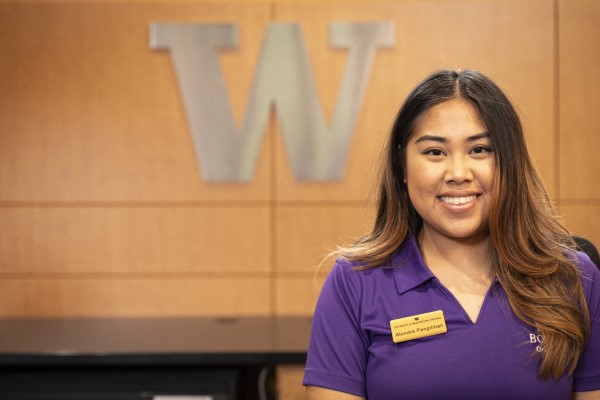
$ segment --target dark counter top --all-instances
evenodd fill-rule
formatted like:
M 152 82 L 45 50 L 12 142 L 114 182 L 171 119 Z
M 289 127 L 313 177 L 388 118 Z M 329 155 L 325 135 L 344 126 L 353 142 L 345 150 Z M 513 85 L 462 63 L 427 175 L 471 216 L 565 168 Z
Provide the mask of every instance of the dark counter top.
M 307 317 L 243 317 L 239 318 L 133 318 L 87 319 L 0 319 L 0 366 L 84 365 L 89 366 L 174 365 L 210 365 L 284 363 L 305 363 L 311 320 Z

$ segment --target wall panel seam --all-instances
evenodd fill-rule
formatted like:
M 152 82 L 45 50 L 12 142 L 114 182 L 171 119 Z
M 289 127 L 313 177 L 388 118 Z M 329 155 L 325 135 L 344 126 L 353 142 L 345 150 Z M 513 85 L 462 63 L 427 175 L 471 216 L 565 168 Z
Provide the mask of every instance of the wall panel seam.
M 186 279 L 227 280 L 270 279 L 270 273 L 264 272 L 217 272 L 195 273 L 127 273 L 93 272 L 89 273 L 81 272 L 65 272 L 53 273 L 45 272 L 41 273 L 37 272 L 24 272 L 20 273 L 10 272 L 0 273 L 0 281 L 7 280 L 91 280 L 99 279 L 104 280 L 177 280 Z
M 553 8 L 554 18 L 554 22 L 553 26 L 554 32 L 554 87 L 554 149 L 553 154 L 555 162 L 554 165 L 554 175 L 553 179 L 554 183 L 554 196 L 559 206 L 561 203 L 561 189 L 560 185 L 561 181 L 560 177 L 561 171 L 560 144 L 561 125 L 560 112 L 561 105 L 560 96 L 560 11 L 559 0 L 554 0 Z

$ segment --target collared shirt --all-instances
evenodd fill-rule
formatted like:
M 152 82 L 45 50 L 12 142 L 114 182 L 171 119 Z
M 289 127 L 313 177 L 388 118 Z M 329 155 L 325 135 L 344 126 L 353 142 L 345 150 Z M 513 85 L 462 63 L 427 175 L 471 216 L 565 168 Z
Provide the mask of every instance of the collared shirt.
M 327 388 L 377 400 L 382 399 L 530 399 L 570 399 L 572 391 L 600 390 L 600 272 L 584 253 L 576 253 L 592 321 L 591 338 L 573 376 L 564 376 L 559 380 L 542 380 L 537 376 L 540 363 L 539 352 L 545 351 L 543 337 L 532 327 L 519 320 L 511 310 L 502 287 L 498 281 L 493 282 L 483 302 L 477 321 L 473 323 L 458 301 L 439 281 L 424 264 L 415 239 L 410 237 L 389 265 L 365 270 L 356 270 L 357 265 L 340 259 L 336 263 L 323 286 L 315 312 L 303 384 Z M 393 342 L 390 320 L 431 312 L 442 309 L 448 332 L 398 343 Z

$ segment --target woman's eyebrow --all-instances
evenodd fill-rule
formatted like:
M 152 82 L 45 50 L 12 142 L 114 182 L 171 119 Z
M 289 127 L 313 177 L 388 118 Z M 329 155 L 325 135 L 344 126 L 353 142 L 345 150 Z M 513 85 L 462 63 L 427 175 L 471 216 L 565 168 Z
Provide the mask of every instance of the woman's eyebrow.
M 447 143 L 448 139 L 447 138 L 442 136 L 429 135 L 425 135 L 418 138 L 414 143 L 418 143 L 426 141 L 431 141 L 441 143 Z
M 439 143 L 448 143 L 449 141 L 447 137 L 435 135 L 423 135 L 414 142 L 418 143 L 426 141 L 431 141 Z M 464 140 L 468 142 L 473 142 L 481 139 L 490 137 L 489 132 L 484 132 L 478 133 L 468 137 Z
M 468 137 L 466 140 L 466 141 L 471 142 L 479 140 L 485 138 L 489 138 L 490 136 L 489 132 L 482 132 Z

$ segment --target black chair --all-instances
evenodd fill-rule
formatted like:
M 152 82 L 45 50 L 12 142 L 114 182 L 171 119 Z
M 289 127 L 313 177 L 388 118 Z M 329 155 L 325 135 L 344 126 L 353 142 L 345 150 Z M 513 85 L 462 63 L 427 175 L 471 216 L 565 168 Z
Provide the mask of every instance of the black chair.
M 580 236 L 572 235 L 572 237 L 576 244 L 579 250 L 587 254 L 590 258 L 596 265 L 600 270 L 600 256 L 597 249 L 592 242 L 585 238 Z

